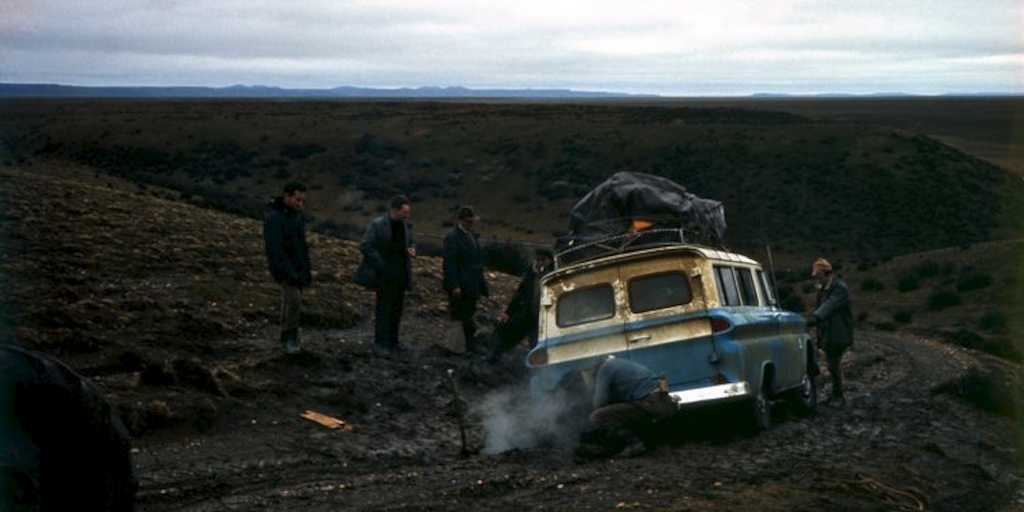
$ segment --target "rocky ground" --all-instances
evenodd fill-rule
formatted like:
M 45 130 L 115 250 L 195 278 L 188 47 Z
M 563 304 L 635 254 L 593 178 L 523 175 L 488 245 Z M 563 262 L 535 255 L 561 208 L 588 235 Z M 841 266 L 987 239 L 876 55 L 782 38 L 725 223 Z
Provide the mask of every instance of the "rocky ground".
M 1021 365 L 919 335 L 862 329 L 846 365 L 850 386 L 848 407 L 801 418 L 778 406 L 771 431 L 748 435 L 729 409 L 683 413 L 650 453 L 638 458 L 582 462 L 574 460 L 571 444 L 549 434 L 558 429 L 532 421 L 525 412 L 524 346 L 492 366 L 479 353 L 456 354 L 438 347 L 446 329 L 436 258 L 420 258 L 416 266 L 418 285 L 408 297 L 402 336 L 409 350 L 387 359 L 371 355 L 371 296 L 348 283 L 358 255 L 351 243 L 314 236 L 317 285 L 309 292 L 302 355 L 286 359 L 272 340 L 277 297 L 263 267 L 258 222 L 198 209 L 79 169 L 0 168 L 4 335 L 14 342 L 60 356 L 104 388 L 133 431 L 141 486 L 138 496 L 142 510 L 612 510 L 1024 510 L 1019 422 L 1015 420 Z M 495 296 L 483 304 L 480 317 L 485 332 L 515 284 L 515 278 L 494 274 Z M 345 421 L 345 428 L 332 429 L 300 416 L 311 410 Z

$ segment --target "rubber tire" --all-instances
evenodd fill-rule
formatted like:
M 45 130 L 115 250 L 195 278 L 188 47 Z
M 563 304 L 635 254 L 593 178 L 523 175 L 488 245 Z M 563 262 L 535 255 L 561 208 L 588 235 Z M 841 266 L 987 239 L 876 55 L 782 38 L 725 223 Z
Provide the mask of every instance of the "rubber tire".
M 800 416 L 809 416 L 814 414 L 816 410 L 818 398 L 817 380 L 808 372 L 804 376 L 800 386 L 791 390 L 787 394 L 787 400 L 791 405 L 795 413 Z
M 768 397 L 767 388 L 767 381 L 759 387 L 758 393 L 753 396 L 749 405 L 753 423 L 752 426 L 755 432 L 761 432 L 769 430 L 772 426 L 771 403 Z

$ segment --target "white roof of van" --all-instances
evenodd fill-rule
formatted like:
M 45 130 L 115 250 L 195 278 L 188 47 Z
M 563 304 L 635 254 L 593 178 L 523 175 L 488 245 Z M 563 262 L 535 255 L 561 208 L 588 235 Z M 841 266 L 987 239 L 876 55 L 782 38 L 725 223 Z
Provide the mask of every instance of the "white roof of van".
M 695 254 L 705 259 L 760 266 L 759 262 L 743 255 L 694 244 L 672 244 L 631 251 L 611 254 L 563 266 L 556 269 L 552 274 L 571 273 L 584 268 L 601 267 L 626 261 L 630 261 L 670 253 L 684 253 Z

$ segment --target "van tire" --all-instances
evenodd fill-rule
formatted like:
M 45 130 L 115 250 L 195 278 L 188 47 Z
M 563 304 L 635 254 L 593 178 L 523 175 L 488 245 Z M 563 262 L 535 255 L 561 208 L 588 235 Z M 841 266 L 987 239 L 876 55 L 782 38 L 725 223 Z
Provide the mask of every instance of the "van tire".
M 755 432 L 761 432 L 769 430 L 772 426 L 771 403 L 769 399 L 768 384 L 767 380 L 759 386 L 758 391 L 753 397 L 749 405 L 753 422 L 752 426 Z
M 808 372 L 804 376 L 799 386 L 788 391 L 786 397 L 795 413 L 800 416 L 809 416 L 814 414 L 816 410 L 818 393 L 816 378 Z

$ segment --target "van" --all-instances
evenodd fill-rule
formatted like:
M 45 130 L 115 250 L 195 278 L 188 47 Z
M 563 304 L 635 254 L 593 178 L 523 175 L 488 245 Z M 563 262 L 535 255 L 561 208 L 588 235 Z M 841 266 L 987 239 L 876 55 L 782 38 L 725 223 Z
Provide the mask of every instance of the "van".
M 756 260 L 726 250 L 681 242 L 667 242 L 673 230 L 654 230 L 650 232 L 630 233 L 556 253 L 556 268 L 541 280 L 538 342 L 527 356 L 532 400 L 541 404 L 566 373 L 588 367 L 597 360 L 611 356 L 636 362 L 667 378 L 670 393 L 681 409 L 734 402 L 746 402 L 751 425 L 763 430 L 771 426 L 771 401 L 786 397 L 803 413 L 813 412 L 817 402 L 814 350 L 804 317 L 779 308 L 767 274 Z

